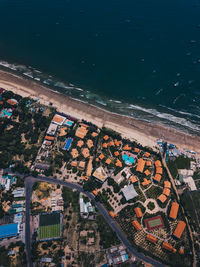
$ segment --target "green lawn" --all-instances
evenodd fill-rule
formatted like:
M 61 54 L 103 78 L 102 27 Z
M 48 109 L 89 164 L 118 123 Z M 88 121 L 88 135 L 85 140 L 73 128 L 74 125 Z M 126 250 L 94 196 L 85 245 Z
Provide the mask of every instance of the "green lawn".
M 39 229 L 39 239 L 42 239 L 55 238 L 60 236 L 60 225 L 58 224 L 55 225 L 44 226 L 40 226 Z

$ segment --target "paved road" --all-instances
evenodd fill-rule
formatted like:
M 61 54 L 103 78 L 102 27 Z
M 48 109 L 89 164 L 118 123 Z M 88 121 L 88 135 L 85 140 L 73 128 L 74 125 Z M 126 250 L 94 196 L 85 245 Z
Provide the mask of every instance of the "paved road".
M 42 176 L 39 176 L 36 178 L 30 176 L 26 178 L 26 183 L 25 181 L 26 187 L 26 241 L 27 257 L 29 264 L 30 267 L 32 267 L 31 254 L 31 249 L 30 228 L 30 211 L 31 189 L 34 181 L 45 181 L 50 183 L 59 184 L 72 189 L 75 189 L 85 194 L 89 198 L 94 201 L 99 211 L 104 217 L 107 222 L 113 230 L 114 230 L 121 241 L 133 256 L 135 256 L 144 261 L 153 265 L 153 266 L 160 267 L 164 266 L 164 265 L 153 259 L 148 257 L 143 254 L 139 252 L 133 247 L 132 246 L 125 236 L 121 231 L 118 226 L 110 216 L 106 210 L 100 202 L 96 202 L 94 197 L 93 194 L 84 191 L 82 187 L 76 184 L 60 180 L 50 178 Z

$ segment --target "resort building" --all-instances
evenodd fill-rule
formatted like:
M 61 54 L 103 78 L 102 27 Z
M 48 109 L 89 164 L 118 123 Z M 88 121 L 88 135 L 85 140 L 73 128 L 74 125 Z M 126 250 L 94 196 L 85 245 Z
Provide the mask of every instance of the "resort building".
M 116 139 L 114 139 L 114 142 L 117 147 L 119 147 L 121 145 L 121 141 L 119 141 Z
M 145 161 L 141 158 L 138 159 L 138 164 L 136 170 L 138 172 L 143 173 L 144 168 L 145 164 Z
M 99 159 L 101 160 L 105 157 L 102 153 L 99 155 Z
M 87 143 L 88 148 L 92 148 L 93 146 L 93 142 L 90 138 L 89 140 L 88 138 Z
M 155 166 L 158 167 L 162 167 L 162 165 L 160 161 L 158 160 L 156 161 L 155 162 Z
M 119 156 L 119 151 L 115 151 L 114 154 L 115 156 Z
M 150 234 L 147 234 L 146 236 L 146 240 L 150 241 L 150 242 L 155 244 L 157 242 L 157 238 L 154 236 Z
M 143 214 L 140 208 L 138 207 L 137 206 L 134 210 L 136 214 L 137 218 L 141 218 L 143 215 Z
M 159 174 L 163 174 L 163 169 L 161 167 L 157 167 L 156 169 L 156 173 Z
M 54 141 L 55 137 L 46 135 L 45 138 L 45 140 L 52 141 Z
M 111 212 L 110 210 L 109 215 L 113 218 L 117 217 L 117 214 L 114 214 L 112 210 Z
M 98 168 L 94 171 L 93 176 L 97 179 L 99 179 L 97 180 L 101 182 L 101 183 L 105 182 L 105 181 L 108 177 L 106 173 L 103 168 L 104 167 L 100 167 Z
M 109 144 L 110 148 L 112 146 L 114 146 L 114 145 L 113 141 L 110 141 Z
M 74 159 L 78 157 L 79 155 L 78 150 L 75 148 L 73 148 L 71 152 L 71 154 L 73 158 Z
M 76 161 L 72 161 L 71 164 L 72 167 L 77 167 L 77 162 Z
M 107 259 L 107 263 L 109 263 L 104 266 L 117 266 L 122 263 L 126 262 L 128 259 L 128 255 L 124 247 L 122 246 L 118 246 L 120 247 L 114 247 L 108 250 Z
M 19 102 L 15 99 L 8 99 L 6 102 L 11 105 L 14 106 L 12 105 L 17 105 L 18 103 Z
M 2 187 L 7 191 L 9 191 L 11 186 L 13 185 L 11 184 L 16 184 L 16 177 L 13 176 L 8 174 L 6 175 L 1 175 L 0 173 L 0 186 Z
M 90 156 L 90 154 L 89 149 L 87 148 L 83 148 L 81 151 L 81 152 L 85 159 L 86 158 Z
M 139 153 L 140 150 L 138 148 L 134 148 L 134 152 L 137 153 Z
M 80 161 L 78 165 L 78 167 L 80 170 L 84 170 L 85 168 L 85 161 Z
M 122 167 L 122 162 L 118 159 L 117 158 L 115 165 L 118 167 Z
M 185 222 L 183 221 L 179 221 L 179 222 L 173 234 L 174 237 L 180 239 L 180 237 L 181 237 L 186 226 Z
M 170 244 L 166 242 L 163 242 L 162 244 L 162 248 L 163 248 L 169 251 L 173 251 L 173 246 Z
M 63 127 L 59 129 L 60 133 L 59 134 L 60 137 L 65 136 L 66 136 L 67 132 L 66 133 L 67 127 Z
M 184 255 L 184 248 L 182 247 L 180 247 L 179 252 L 180 255 Z
M 150 153 L 149 152 L 145 152 L 144 156 L 145 154 L 145 157 L 150 157 Z
M 141 230 L 142 228 L 140 224 L 137 220 L 134 220 L 132 223 L 132 224 L 135 228 L 137 231 Z
M 138 180 L 136 176 L 132 176 L 131 178 L 130 176 L 130 179 L 133 184 L 137 182 Z
M 130 185 L 126 186 L 122 189 L 122 191 L 124 196 L 126 200 L 127 201 L 134 198 L 138 196 L 138 195 L 134 188 L 133 184 Z
M 144 179 L 143 183 L 142 181 L 142 186 L 146 186 L 152 183 L 151 182 L 151 181 L 145 178 Z
M 108 144 L 107 143 L 103 143 L 102 146 L 103 148 L 107 148 L 108 146 Z
M 98 133 L 94 132 L 92 132 L 91 136 L 94 138 L 98 136 Z
M 145 170 L 144 173 L 147 177 L 148 176 L 151 174 L 149 170 Z
M 164 203 L 167 199 L 166 195 L 162 194 L 157 198 L 161 203 Z
M 97 196 L 98 194 L 97 190 L 93 190 L 92 192 L 94 196 Z
M 66 119 L 67 118 L 58 114 L 55 114 L 52 120 L 53 123 L 58 125 L 61 126 L 64 122 Z
M 152 163 L 149 159 L 147 162 L 146 160 L 146 165 L 147 167 L 151 167 L 152 165 Z
M 179 208 L 179 204 L 177 202 L 173 202 L 171 208 L 169 216 L 170 219 L 175 220 L 177 217 L 178 212 Z
M 79 140 L 77 143 L 77 147 L 80 147 L 81 148 L 84 144 L 83 140 Z
M 47 135 L 49 135 L 54 136 L 57 130 L 58 126 L 57 124 L 51 123 L 49 126 L 48 130 L 47 131 Z
M 83 139 L 86 135 L 88 131 L 87 127 L 88 129 L 88 126 L 86 125 L 81 123 L 76 131 L 75 135 L 80 138 Z
M 170 194 L 170 189 L 168 188 L 164 188 L 163 192 L 161 193 L 167 196 L 171 195 Z
M 128 146 L 130 145 L 126 144 L 123 148 L 123 150 L 131 150 L 132 148 Z
M 164 188 L 171 188 L 171 183 L 168 181 L 164 181 Z
M 103 138 L 105 138 L 103 139 L 107 141 L 109 138 L 108 134 L 107 136 L 106 134 Z
M 110 165 L 111 163 L 111 161 L 108 157 L 105 162 L 106 164 Z
M 153 178 L 154 182 L 158 183 L 158 181 L 159 183 L 161 179 L 161 175 L 159 174 L 155 174 L 155 176 Z

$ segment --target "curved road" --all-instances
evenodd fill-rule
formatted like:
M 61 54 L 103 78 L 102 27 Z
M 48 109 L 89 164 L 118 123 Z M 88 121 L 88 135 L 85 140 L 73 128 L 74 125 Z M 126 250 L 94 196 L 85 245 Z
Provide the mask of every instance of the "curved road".
M 28 265 L 31 267 L 33 266 L 31 258 L 31 247 L 30 226 L 30 209 L 31 193 L 34 182 L 39 181 L 45 181 L 51 183 L 58 184 L 62 185 L 71 189 L 75 189 L 85 194 L 89 198 L 94 201 L 99 211 L 104 217 L 107 222 L 116 234 L 121 241 L 133 256 L 135 256 L 140 259 L 157 267 L 161 267 L 164 266 L 164 265 L 153 259 L 144 255 L 136 250 L 130 243 L 114 221 L 100 202 L 95 201 L 95 197 L 91 193 L 84 191 L 82 187 L 76 184 L 64 181 L 46 177 L 44 176 L 38 176 L 37 178 L 30 176 L 25 179 L 26 195 L 26 246 Z

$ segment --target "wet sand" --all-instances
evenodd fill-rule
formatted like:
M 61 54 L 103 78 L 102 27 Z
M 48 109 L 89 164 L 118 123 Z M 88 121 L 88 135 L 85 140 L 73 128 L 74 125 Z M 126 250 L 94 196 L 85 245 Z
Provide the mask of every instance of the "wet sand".
M 24 97 L 26 96 L 34 98 L 39 98 L 40 103 L 47 105 L 51 102 L 57 110 L 75 117 L 78 119 L 83 119 L 91 122 L 100 127 L 104 126 L 114 130 L 122 134 L 122 136 L 136 141 L 144 146 L 155 147 L 157 139 L 162 139 L 175 144 L 180 147 L 196 151 L 196 152 L 200 153 L 200 136 L 191 135 L 178 131 L 172 128 L 165 127 L 157 124 L 140 121 L 130 117 L 121 115 L 107 111 L 98 107 L 84 103 L 70 97 L 51 90 L 45 86 L 28 78 L 22 77 L 15 74 L 0 70 L 0 87 L 14 92 Z

